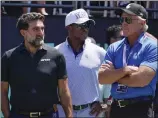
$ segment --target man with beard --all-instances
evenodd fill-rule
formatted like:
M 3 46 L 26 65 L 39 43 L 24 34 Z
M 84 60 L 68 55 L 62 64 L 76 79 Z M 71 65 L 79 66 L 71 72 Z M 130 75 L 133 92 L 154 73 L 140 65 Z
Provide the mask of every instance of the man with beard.
M 104 49 L 88 41 L 84 41 L 87 40 L 87 39 L 90 26 L 95 24 L 95 20 L 89 19 L 87 12 L 83 9 L 79 9 L 72 11 L 68 14 L 67 15 L 65 21 L 65 26 L 68 32 L 68 37 L 67 37 L 65 42 L 62 43 L 55 47 L 62 53 L 63 53 L 66 60 L 66 66 L 68 74 L 69 82 L 68 82 L 72 98 L 73 110 L 73 116 L 76 117 L 94 117 L 98 115 L 102 110 L 102 108 L 99 102 L 99 91 L 98 74 L 99 68 L 104 60 L 105 53 L 106 53 Z M 59 104 L 58 106 L 59 110 L 59 117 L 65 117 L 65 115 L 62 110 L 62 109 Z
M 67 82 L 67 77 L 65 61 L 64 56 L 55 49 L 44 44 L 44 16 L 39 13 L 34 13 L 30 13 L 24 14 L 18 19 L 17 26 L 21 34 L 24 38 L 24 42 L 18 46 L 10 50 L 5 52 L 1 60 L 2 66 L 1 90 L 2 94 L 1 93 L 2 99 L 1 104 L 3 114 L 5 118 L 28 118 L 34 117 L 47 118 L 58 117 L 58 112 L 56 106 L 58 102 L 57 88 L 59 89 L 59 93 L 60 101 L 64 110 L 66 117 L 72 117 L 72 107 L 71 98 Z M 8 90 L 10 84 L 11 95 L 10 102 L 8 98 Z M 11 103 L 12 109 L 10 111 L 9 107 L 9 102 Z

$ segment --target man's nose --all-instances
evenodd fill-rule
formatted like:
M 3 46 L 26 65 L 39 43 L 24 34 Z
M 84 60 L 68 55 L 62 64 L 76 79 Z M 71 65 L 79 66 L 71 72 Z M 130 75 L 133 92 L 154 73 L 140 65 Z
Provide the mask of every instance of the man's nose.
M 43 29 L 39 29 L 38 34 L 40 35 L 44 35 L 44 30 Z
M 89 30 L 89 28 L 83 28 L 81 29 L 85 31 L 83 32 L 88 32 Z

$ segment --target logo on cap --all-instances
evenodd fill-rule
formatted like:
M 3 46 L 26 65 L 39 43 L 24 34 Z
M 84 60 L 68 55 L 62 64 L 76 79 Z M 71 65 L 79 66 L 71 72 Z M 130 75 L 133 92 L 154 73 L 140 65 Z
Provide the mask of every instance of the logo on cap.
M 128 4 L 126 7 L 128 10 L 131 6 L 131 4 Z
M 141 14 L 140 12 L 140 16 L 143 16 L 142 12 Z
M 76 14 L 75 12 L 75 15 L 77 19 L 87 17 L 85 13 L 81 12 L 77 12 Z

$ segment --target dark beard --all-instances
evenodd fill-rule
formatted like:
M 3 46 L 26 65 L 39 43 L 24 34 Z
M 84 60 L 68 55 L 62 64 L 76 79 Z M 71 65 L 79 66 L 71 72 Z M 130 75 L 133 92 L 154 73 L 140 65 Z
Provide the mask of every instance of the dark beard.
M 43 39 L 37 39 L 31 42 L 29 42 L 30 44 L 31 45 L 36 48 L 37 48 L 41 47 L 44 43 Z M 43 41 L 42 43 L 38 43 L 42 41 Z M 39 42 L 39 40 L 40 40 L 40 41 Z

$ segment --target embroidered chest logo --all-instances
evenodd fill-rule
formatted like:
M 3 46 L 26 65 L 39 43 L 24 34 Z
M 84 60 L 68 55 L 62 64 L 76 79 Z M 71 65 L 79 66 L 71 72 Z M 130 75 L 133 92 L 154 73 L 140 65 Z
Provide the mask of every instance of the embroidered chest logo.
M 140 53 L 136 52 L 133 54 L 133 59 L 135 59 L 135 60 L 140 58 Z

